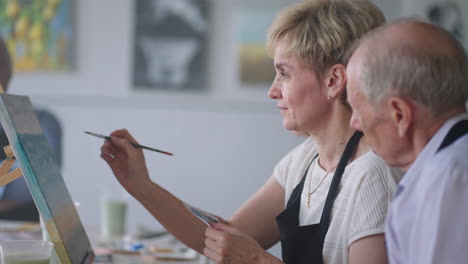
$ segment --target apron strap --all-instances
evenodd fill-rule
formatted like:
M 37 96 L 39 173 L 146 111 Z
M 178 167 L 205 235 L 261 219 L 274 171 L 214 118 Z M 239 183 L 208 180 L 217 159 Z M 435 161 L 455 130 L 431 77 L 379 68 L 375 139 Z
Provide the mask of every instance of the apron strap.
M 347 165 L 349 160 L 355 151 L 360 140 L 363 135 L 362 131 L 356 131 L 348 142 L 343 153 L 339 162 L 328 193 L 322 214 L 320 222 L 324 229 L 323 237 L 325 236 L 328 230 L 330 222 L 331 211 L 335 200 L 338 194 L 338 189 L 342 176 Z
M 462 120 L 453 126 L 444 139 L 437 151 L 438 152 L 452 144 L 454 142 L 461 137 L 468 133 L 468 120 Z
M 289 199 L 287 204 L 287 208 L 288 208 L 294 204 L 298 199 L 300 199 L 307 174 L 311 165 L 318 156 L 318 154 L 317 154 L 313 157 L 312 161 L 309 164 L 300 183 L 295 187 Z

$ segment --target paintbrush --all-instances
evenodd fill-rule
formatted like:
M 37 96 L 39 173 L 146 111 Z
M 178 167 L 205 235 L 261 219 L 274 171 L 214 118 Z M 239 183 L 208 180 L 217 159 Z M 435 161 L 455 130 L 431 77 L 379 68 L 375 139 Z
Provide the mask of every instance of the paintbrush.
M 128 142 L 132 145 L 137 148 L 140 148 L 149 150 L 172 156 L 173 156 L 173 153 L 168 152 L 161 150 L 149 147 L 132 142 Z M 101 138 L 111 141 L 111 137 L 95 133 L 86 131 L 84 131 L 84 133 Z

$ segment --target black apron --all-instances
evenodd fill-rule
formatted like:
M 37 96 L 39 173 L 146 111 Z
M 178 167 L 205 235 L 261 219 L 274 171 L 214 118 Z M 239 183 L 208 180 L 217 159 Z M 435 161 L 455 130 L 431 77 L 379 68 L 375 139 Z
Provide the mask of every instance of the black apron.
M 468 133 L 468 120 L 462 120 L 453 126 L 447 134 L 437 151 L 438 152 L 452 144 L 454 142 L 461 137 Z
M 350 158 L 355 151 L 362 136 L 362 132 L 356 131 L 348 142 L 339 162 L 329 190 L 321 217 L 320 223 L 306 226 L 299 226 L 299 215 L 301 200 L 301 196 L 309 166 L 305 172 L 301 181 L 294 189 L 288 201 L 286 208 L 276 219 L 280 234 L 283 260 L 287 264 L 323 264 L 322 255 L 324 240 L 330 224 L 330 216 L 334 201 L 338 194 L 338 189 L 340 181 L 346 166 Z M 311 163 L 316 159 L 316 155 Z

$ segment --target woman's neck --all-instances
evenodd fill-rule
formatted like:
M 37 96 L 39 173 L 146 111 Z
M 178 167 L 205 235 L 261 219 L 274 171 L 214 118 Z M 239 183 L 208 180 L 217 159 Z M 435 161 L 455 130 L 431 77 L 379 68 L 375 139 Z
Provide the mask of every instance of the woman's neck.
M 331 112 L 329 117 L 317 127 L 307 133 L 315 139 L 319 155 L 319 165 L 327 171 L 334 171 L 339 161 L 347 143 L 355 131 L 348 125 L 351 117 L 351 111 L 345 106 L 340 104 L 334 107 L 334 108 Z

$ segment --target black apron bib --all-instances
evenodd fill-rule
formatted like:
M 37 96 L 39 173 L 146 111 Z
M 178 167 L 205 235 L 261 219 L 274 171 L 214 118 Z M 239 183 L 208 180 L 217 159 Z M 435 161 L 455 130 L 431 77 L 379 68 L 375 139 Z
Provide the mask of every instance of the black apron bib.
M 448 133 L 439 147 L 437 151 L 438 152 L 452 144 L 454 142 L 461 137 L 468 133 L 468 120 L 462 120 L 453 126 Z
M 307 168 L 301 181 L 294 189 L 288 201 L 286 208 L 276 219 L 280 234 L 283 260 L 287 264 L 323 264 L 322 255 L 324 240 L 330 224 L 330 216 L 334 201 L 338 193 L 338 187 L 345 168 L 350 158 L 355 151 L 362 136 L 362 132 L 356 131 L 348 142 L 339 162 L 329 190 L 321 217 L 320 223 L 306 226 L 299 226 L 299 215 L 301 200 L 301 196 L 307 173 L 310 167 Z M 317 154 L 311 163 L 317 158 Z

